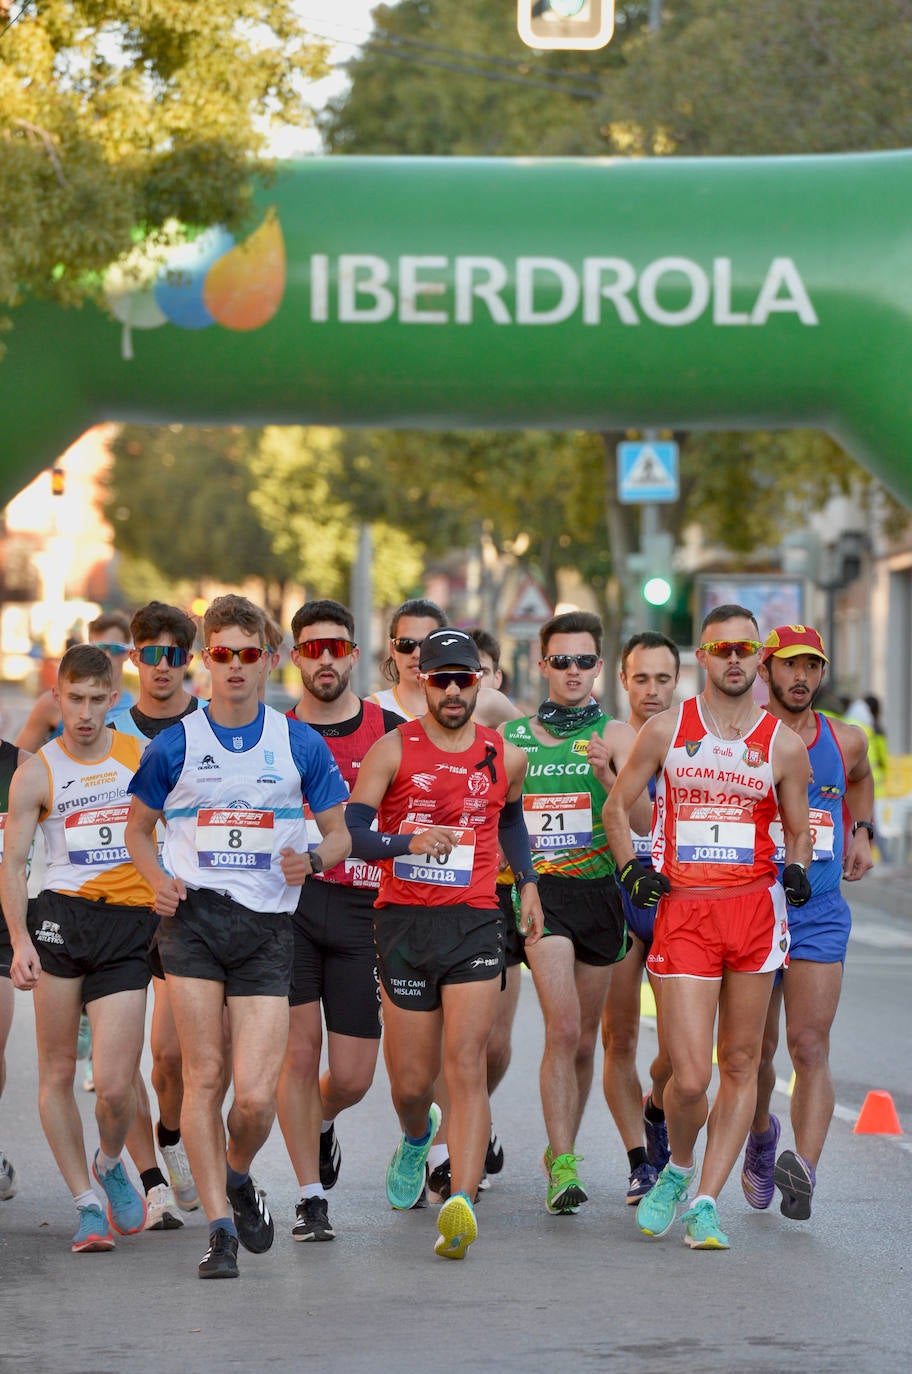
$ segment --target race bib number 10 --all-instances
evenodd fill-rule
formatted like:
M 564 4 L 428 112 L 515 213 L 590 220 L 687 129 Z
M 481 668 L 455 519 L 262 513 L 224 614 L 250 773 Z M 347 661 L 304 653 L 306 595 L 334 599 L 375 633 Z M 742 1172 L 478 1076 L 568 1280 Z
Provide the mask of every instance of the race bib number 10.
M 203 809 L 197 813 L 196 842 L 198 861 L 201 868 L 217 869 L 226 868 L 270 869 L 273 848 L 274 812 L 249 809 Z
M 394 858 L 393 869 L 394 875 L 405 882 L 430 883 L 455 889 L 468 887 L 471 883 L 475 854 L 475 832 L 472 828 L 455 829 L 458 837 L 456 846 L 445 856 L 408 854 Z M 414 834 L 427 829 L 428 826 L 403 820 L 399 830 L 399 834 Z

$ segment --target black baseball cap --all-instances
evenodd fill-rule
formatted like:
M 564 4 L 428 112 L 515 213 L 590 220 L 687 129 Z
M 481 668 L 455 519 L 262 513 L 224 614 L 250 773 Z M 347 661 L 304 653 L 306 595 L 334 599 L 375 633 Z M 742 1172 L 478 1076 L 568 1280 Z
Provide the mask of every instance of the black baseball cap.
M 471 636 L 463 630 L 452 628 L 436 628 L 424 639 L 421 645 L 419 661 L 419 671 L 428 672 L 450 667 L 459 667 L 479 672 L 481 666 L 477 646 Z

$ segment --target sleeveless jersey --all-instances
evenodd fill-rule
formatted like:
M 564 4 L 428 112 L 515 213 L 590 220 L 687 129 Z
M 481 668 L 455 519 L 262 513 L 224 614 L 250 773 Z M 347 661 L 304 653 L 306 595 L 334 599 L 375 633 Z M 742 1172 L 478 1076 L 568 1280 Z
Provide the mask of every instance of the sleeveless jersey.
M 124 832 L 130 808 L 129 785 L 142 753 L 138 741 L 113 731 L 111 749 L 104 758 L 84 763 L 67 752 L 60 738 L 44 745 L 38 754 L 48 771 L 49 807 L 39 819 L 46 845 L 47 863 L 44 885 L 48 890 L 77 895 L 85 899 L 129 906 L 151 906 L 154 897 L 150 887 L 134 868 L 124 842 Z
M 397 727 L 403 740 L 401 764 L 378 810 L 379 827 L 382 832 L 403 834 L 423 830 L 433 823 L 459 830 L 458 844 L 443 861 L 430 856 L 407 854 L 381 863 L 382 878 L 376 906 L 401 905 L 433 907 L 459 905 L 496 909 L 495 883 L 499 867 L 498 822 L 509 790 L 502 739 L 495 730 L 475 724 L 475 741 L 465 752 L 445 752 L 434 745 L 419 722 L 405 722 Z
M 154 736 L 148 735 L 140 729 L 133 716 L 133 707 L 117 713 L 114 719 L 108 721 L 119 733 L 134 737 L 140 741 L 144 750 Z M 166 722 L 162 722 L 162 728 L 159 733 L 184 717 L 183 712 L 176 716 L 167 718 Z M 191 715 L 193 710 L 202 708 L 203 703 L 194 698 L 193 708 L 188 708 L 187 713 Z
M 809 874 L 814 898 L 840 887 L 846 839 L 848 815 L 845 799 L 847 779 L 844 759 L 830 722 L 821 713 L 815 713 L 817 724 L 817 736 L 808 751 L 812 769 L 812 781 L 808 789 L 810 826 L 813 844 L 813 859 Z M 784 858 L 784 843 L 781 823 L 777 818 L 771 828 L 776 845 L 775 857 L 781 875 Z
M 288 721 L 282 714 L 266 708 L 261 737 L 254 747 L 235 753 L 222 746 L 202 709 L 184 717 L 172 729 L 182 728 L 185 738 L 184 764 L 163 808 L 167 825 L 162 856 L 164 869 L 192 887 L 228 892 L 239 904 L 260 912 L 291 912 L 297 903 L 301 887 L 287 887 L 280 865 L 280 849 L 290 847 L 301 853 L 306 845 L 301 775 L 291 752 Z
M 349 791 L 353 789 L 363 759 L 370 747 L 388 731 L 382 708 L 370 700 L 363 700 L 360 723 L 354 729 L 345 733 L 333 733 L 334 727 L 311 726 L 324 740 L 333 755 Z M 360 888 L 378 889 L 381 878 L 381 868 L 375 863 L 350 857 L 331 869 L 315 876 L 316 880 Z M 308 849 L 316 849 L 322 838 L 310 807 L 305 802 L 304 815 L 306 824 Z M 285 714 L 292 719 L 297 719 L 294 707 Z
M 605 790 L 593 773 L 587 757 L 588 742 L 595 731 L 601 734 L 611 718 L 604 714 L 575 734 L 545 745 L 532 733 L 529 716 L 507 723 L 503 728 L 504 738 L 523 750 L 528 763 L 524 785 L 523 808 L 536 872 L 574 878 L 593 879 L 612 875 L 616 865 L 608 845 L 602 823 L 602 809 L 607 798 Z
M 401 702 L 394 687 L 383 689 L 370 695 L 368 700 L 382 709 L 391 712 L 404 720 L 416 719 L 413 715 Z
M 657 784 L 653 828 L 653 858 L 655 868 L 668 877 L 673 887 L 723 887 L 747 884 L 768 877 L 771 882 L 776 878 L 775 845 L 769 830 L 778 809 L 770 755 L 780 722 L 765 710 L 746 738 L 721 741 L 706 728 L 696 697 L 681 703 L 672 740 Z
M 2 858 L 4 834 L 9 804 L 9 792 L 13 774 L 17 766 L 19 751 L 18 747 L 5 740 L 0 740 L 0 858 Z

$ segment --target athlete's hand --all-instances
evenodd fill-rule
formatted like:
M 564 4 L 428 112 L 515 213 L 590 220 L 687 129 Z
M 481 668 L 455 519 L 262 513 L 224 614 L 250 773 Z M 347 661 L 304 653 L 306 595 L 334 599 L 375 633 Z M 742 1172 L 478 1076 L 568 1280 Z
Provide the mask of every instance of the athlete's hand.
M 290 887 L 302 886 L 312 871 L 307 851 L 299 853 L 290 847 L 280 849 L 280 866 L 285 883 Z
M 843 878 L 847 881 L 856 881 L 863 877 L 865 873 L 873 867 L 874 861 L 871 851 L 871 843 L 866 830 L 860 828 L 850 840 L 845 856 L 843 866 Z
M 517 925 L 518 931 L 528 946 L 535 943 L 542 937 L 544 925 L 544 916 L 536 882 L 525 882 L 519 891 L 520 913 Z
M 806 904 L 812 894 L 811 884 L 804 866 L 794 861 L 783 869 L 782 881 L 787 903 L 793 907 L 800 907 Z
M 428 862 L 445 862 L 451 851 L 458 844 L 459 834 L 455 830 L 440 826 L 431 826 L 426 830 L 417 832 L 410 838 L 409 853 L 426 857 Z
M 646 868 L 638 859 L 632 858 L 620 874 L 621 883 L 634 905 L 642 909 L 649 909 L 657 906 L 662 897 L 670 891 L 670 882 L 666 876 Z
M 27 939 L 18 945 L 14 952 L 10 970 L 10 978 L 13 986 L 20 990 L 31 991 L 37 984 L 41 969 L 40 959 L 31 940 Z
M 587 760 L 595 776 L 609 792 L 616 778 L 616 774 L 611 766 L 608 748 L 604 740 L 598 733 L 594 732 L 587 744 Z
M 175 914 L 179 902 L 186 899 L 186 887 L 182 880 L 175 878 L 163 873 L 159 882 L 154 889 L 154 896 L 153 909 L 158 916 L 169 917 Z

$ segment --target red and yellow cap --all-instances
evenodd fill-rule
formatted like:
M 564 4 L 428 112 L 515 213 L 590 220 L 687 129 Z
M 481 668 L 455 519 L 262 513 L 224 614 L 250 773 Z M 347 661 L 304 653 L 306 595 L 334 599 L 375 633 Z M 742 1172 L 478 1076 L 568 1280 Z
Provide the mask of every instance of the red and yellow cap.
M 825 662 L 829 661 L 824 651 L 823 641 L 818 631 L 811 627 L 803 625 L 785 625 L 772 630 L 765 641 L 760 660 L 765 663 L 770 657 L 789 658 L 804 654 L 812 654 L 821 658 Z

